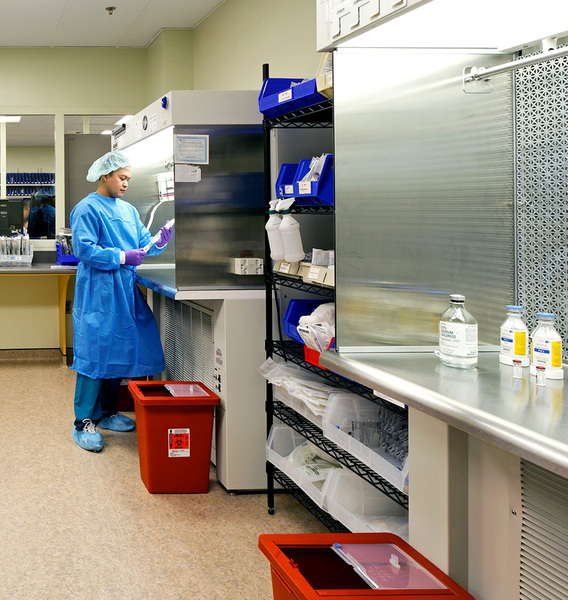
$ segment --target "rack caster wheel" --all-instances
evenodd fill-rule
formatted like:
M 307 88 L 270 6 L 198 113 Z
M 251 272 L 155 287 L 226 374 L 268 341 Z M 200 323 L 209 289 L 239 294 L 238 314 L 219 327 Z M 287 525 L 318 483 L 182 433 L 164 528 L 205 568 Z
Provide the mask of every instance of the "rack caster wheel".
M 275 513 L 275 512 L 274 508 L 268 508 L 268 514 L 270 515 L 274 515 Z

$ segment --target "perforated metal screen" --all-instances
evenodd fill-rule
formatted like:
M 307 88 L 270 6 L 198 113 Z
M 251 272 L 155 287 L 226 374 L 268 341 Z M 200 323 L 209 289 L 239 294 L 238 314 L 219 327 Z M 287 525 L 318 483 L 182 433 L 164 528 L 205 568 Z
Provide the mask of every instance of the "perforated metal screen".
M 568 360 L 568 117 L 568 58 L 564 57 L 521 68 L 515 71 L 516 133 L 516 216 L 517 286 L 518 302 L 524 306 L 526 322 L 531 332 L 536 326 L 535 313 L 539 311 L 554 312 L 557 316 L 557 327 L 563 339 L 563 361 Z
M 166 297 L 165 302 L 165 338 L 166 380 L 197 381 L 204 383 L 209 389 L 214 390 L 214 356 L 213 313 L 196 304 L 175 301 Z

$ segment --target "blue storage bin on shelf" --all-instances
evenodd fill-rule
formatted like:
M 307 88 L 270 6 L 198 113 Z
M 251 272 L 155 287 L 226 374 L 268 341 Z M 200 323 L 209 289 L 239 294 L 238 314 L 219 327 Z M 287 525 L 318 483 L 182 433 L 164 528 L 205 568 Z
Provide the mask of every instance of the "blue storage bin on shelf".
M 328 302 L 328 300 L 304 299 L 292 299 L 289 302 L 283 321 L 283 331 L 286 335 L 303 344 L 304 342 L 297 330 L 297 327 L 302 316 L 309 315 L 320 305 Z
M 280 78 L 268 78 L 264 80 L 259 97 L 259 109 L 266 117 L 271 118 L 296 110 L 302 109 L 326 100 L 326 97 L 317 91 L 316 79 L 312 79 L 304 82 L 301 78 L 292 79 Z
M 276 198 L 288 198 L 293 197 L 294 193 L 294 186 L 293 186 L 296 173 L 298 168 L 298 164 L 283 163 L 280 168 L 279 174 L 276 183 Z
M 56 264 L 62 266 L 62 265 L 73 266 L 79 264 L 79 259 L 74 255 L 67 255 L 62 253 L 62 248 L 60 243 L 56 241 Z
M 334 205 L 334 199 L 333 154 L 328 154 L 325 158 L 322 170 L 319 179 L 316 181 L 303 182 L 301 181 L 308 172 L 310 168 L 311 160 L 306 160 L 300 161 L 295 177 L 293 195 L 296 199 L 295 203 L 297 206 L 308 205 Z

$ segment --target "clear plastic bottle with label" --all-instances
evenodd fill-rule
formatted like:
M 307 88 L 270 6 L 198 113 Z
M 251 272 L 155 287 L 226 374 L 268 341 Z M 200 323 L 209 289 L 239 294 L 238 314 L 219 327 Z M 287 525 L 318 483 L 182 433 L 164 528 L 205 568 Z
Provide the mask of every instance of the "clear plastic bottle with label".
M 546 379 L 563 379 L 562 354 L 562 338 L 555 328 L 555 314 L 541 312 L 536 314 L 538 322 L 536 327 L 531 336 L 531 357 L 530 374 L 536 376 L 538 367 L 544 366 Z
M 523 307 L 515 305 L 506 305 L 507 317 L 500 329 L 500 348 L 499 361 L 503 364 L 510 365 L 519 364 L 523 367 L 529 366 L 530 362 L 529 351 L 529 336 L 528 329 L 522 318 Z
M 439 349 L 437 353 L 443 365 L 464 369 L 471 369 L 476 367 L 478 359 L 478 329 L 477 320 L 465 309 L 465 296 L 453 293 L 450 297 L 450 307 L 441 315 L 439 323 Z

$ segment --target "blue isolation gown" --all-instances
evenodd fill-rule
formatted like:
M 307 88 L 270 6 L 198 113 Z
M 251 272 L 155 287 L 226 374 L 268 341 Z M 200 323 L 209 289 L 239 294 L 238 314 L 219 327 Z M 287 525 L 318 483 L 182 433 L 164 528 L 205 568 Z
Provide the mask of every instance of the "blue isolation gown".
M 92 379 L 104 379 L 128 377 L 139 377 L 158 374 L 165 369 L 164 355 L 155 318 L 144 297 L 135 282 L 135 267 L 120 264 L 120 252 L 144 247 L 153 237 L 142 223 L 135 208 L 121 199 L 105 197 L 95 193 L 91 193 L 73 208 L 70 219 L 74 254 L 80 259 L 77 270 L 73 316 L 74 338 L 74 359 L 72 369 Z M 155 255 L 161 252 L 154 246 L 149 250 L 148 255 Z

